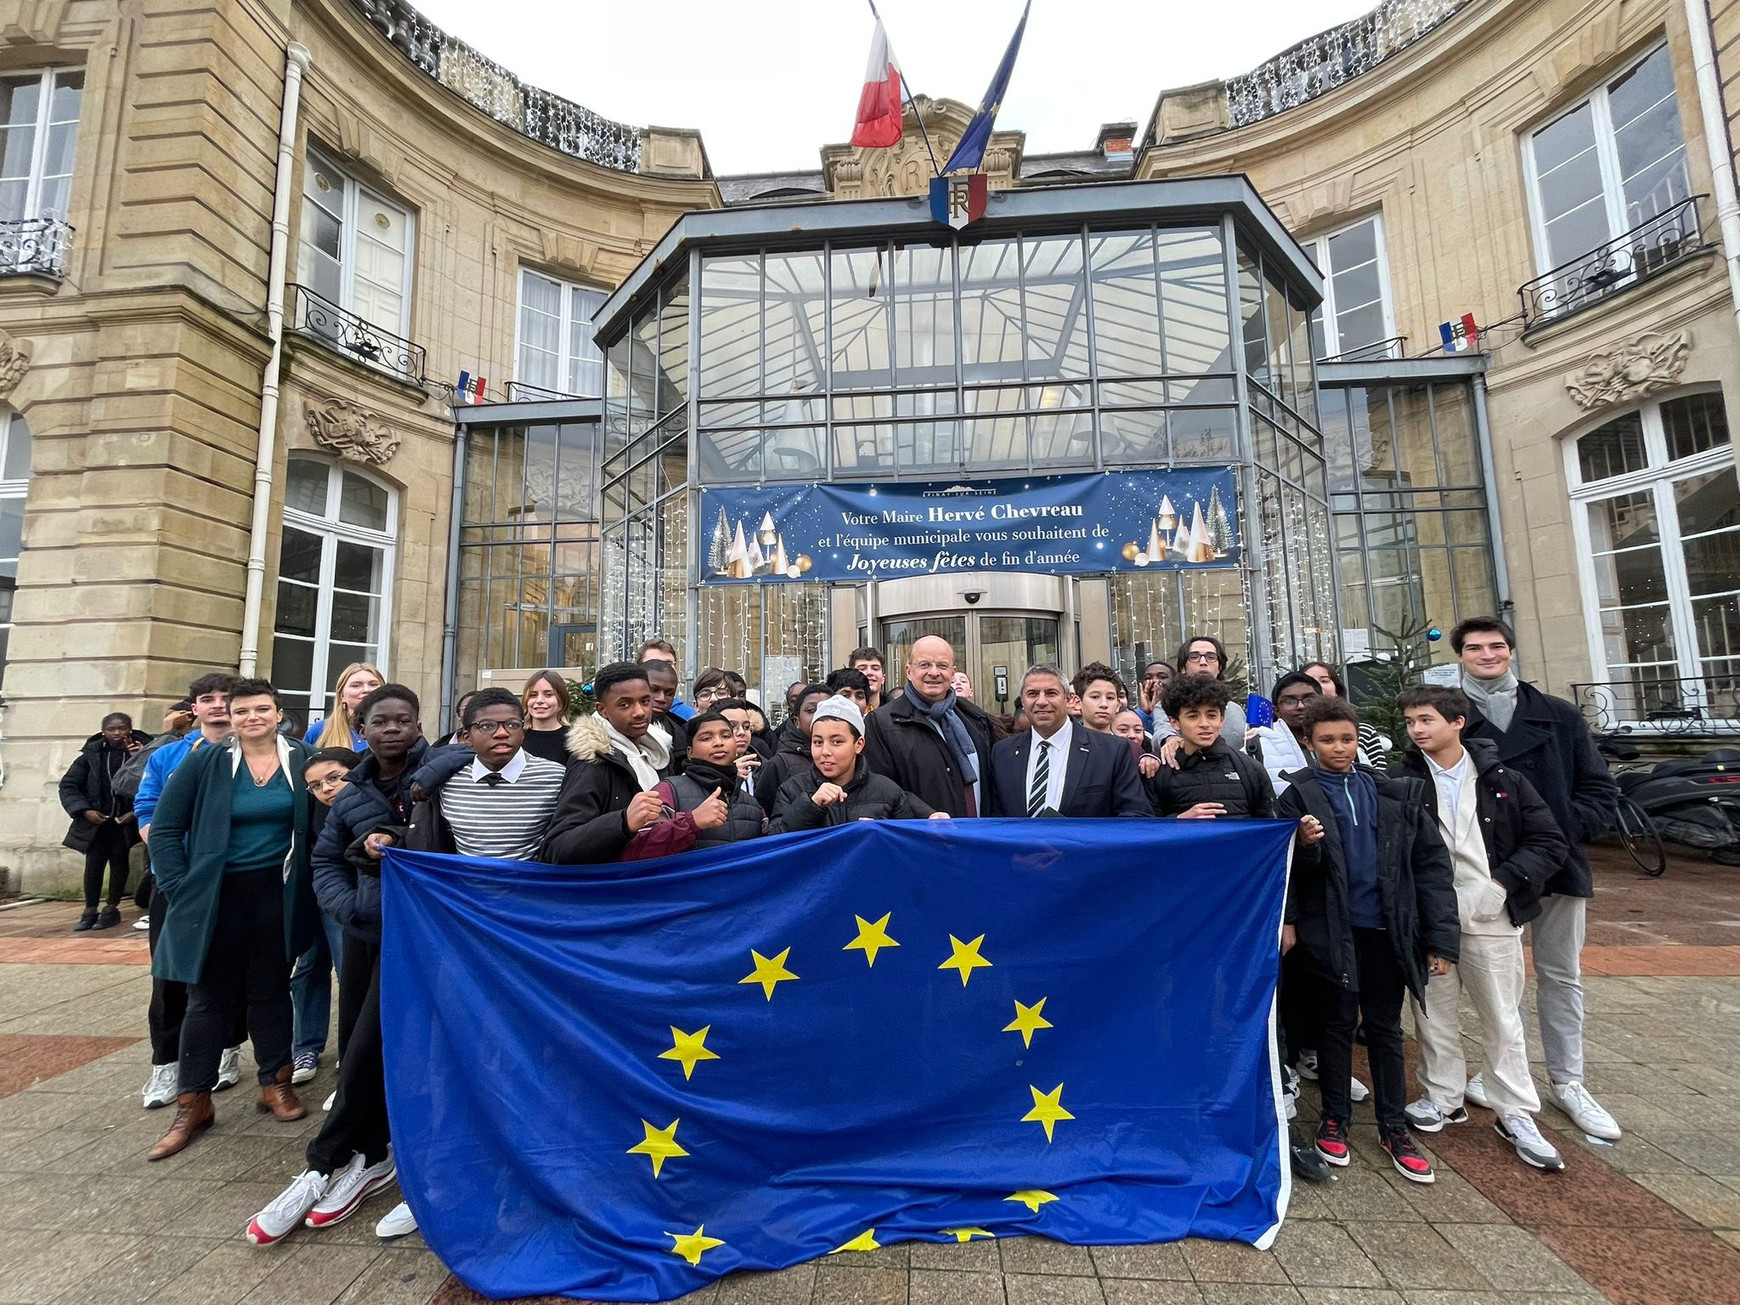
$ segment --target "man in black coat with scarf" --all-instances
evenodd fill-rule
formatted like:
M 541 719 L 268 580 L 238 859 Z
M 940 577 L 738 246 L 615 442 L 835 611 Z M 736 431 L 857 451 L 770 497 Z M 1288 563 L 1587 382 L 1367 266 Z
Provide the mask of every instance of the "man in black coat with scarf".
M 1526 777 L 1548 805 L 1570 847 L 1563 867 L 1546 882 L 1538 914 L 1528 926 L 1536 976 L 1541 1043 L 1556 1102 L 1587 1135 L 1617 1141 L 1622 1130 L 1583 1085 L 1584 1006 L 1580 970 L 1587 902 L 1593 895 L 1592 876 L 1581 845 L 1612 827 L 1618 790 L 1577 707 L 1518 680 L 1514 666 L 1514 634 L 1507 624 L 1491 617 L 1464 621 L 1451 631 L 1451 644 L 1463 666 L 1461 686 L 1474 708 L 1462 732 L 1465 740 L 1487 739 L 1496 745 L 1498 759 Z M 1483 1081 L 1477 1074 L 1466 1095 L 1477 1104 L 1485 1106 Z
M 114 778 L 132 755 L 151 740 L 149 736 L 132 728 L 132 719 L 122 712 L 103 717 L 101 732 L 88 738 L 60 782 L 58 796 L 72 823 L 62 845 L 84 854 L 84 909 L 74 931 L 111 928 L 120 922 L 118 907 L 129 872 L 129 851 L 140 840 L 131 798 L 115 791 Z M 98 907 L 105 867 L 109 875 L 108 900 L 99 914 Z
M 864 757 L 873 773 L 882 774 L 933 809 L 958 818 L 984 814 L 990 798 L 989 774 L 994 732 L 990 717 L 971 702 L 957 697 L 952 687 L 955 670 L 955 652 L 946 640 L 929 635 L 914 641 L 907 660 L 907 683 L 866 720 Z

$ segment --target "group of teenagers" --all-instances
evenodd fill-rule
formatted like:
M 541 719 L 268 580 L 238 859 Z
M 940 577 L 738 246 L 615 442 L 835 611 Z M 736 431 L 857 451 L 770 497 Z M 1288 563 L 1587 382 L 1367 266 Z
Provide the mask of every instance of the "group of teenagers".
M 1315 1139 L 1291 1138 L 1294 1171 L 1316 1179 L 1349 1162 L 1353 1100 L 1372 1098 L 1381 1145 L 1405 1178 L 1431 1183 L 1433 1168 L 1409 1135 L 1467 1122 L 1467 1102 L 1493 1110 L 1497 1131 L 1531 1167 L 1558 1171 L 1564 1162 L 1533 1121 L 1540 1108 L 1525 1044 L 1523 929 L 1532 928 L 1543 1046 L 1555 1101 L 1586 1134 L 1617 1139 L 1620 1129 L 1582 1085 L 1582 1001 L 1578 962 L 1590 876 L 1580 845 L 1610 823 L 1615 787 L 1574 708 L 1515 678 L 1512 633 L 1500 620 L 1469 620 L 1452 632 L 1464 686 L 1410 688 L 1400 701 L 1410 743 L 1394 759 L 1348 701 L 1334 668 L 1318 663 L 1281 677 L 1272 690 L 1275 723 L 1251 728 L 1228 688 L 1226 650 L 1208 635 L 1187 640 L 1172 663 L 1149 663 L 1134 698 L 1111 668 L 1093 663 L 1068 679 L 1052 665 L 1025 672 L 1015 718 L 994 717 L 973 702 L 946 640 L 921 637 L 907 651 L 904 683 L 889 684 L 881 651 L 863 647 L 821 683 L 793 685 L 777 731 L 727 671 L 706 670 L 680 698 L 674 649 L 657 639 L 593 677 L 594 710 L 572 717 L 567 685 L 542 671 L 519 694 L 492 686 L 461 697 L 453 734 L 426 741 L 417 694 L 360 664 L 341 674 L 327 719 L 293 739 L 272 684 L 213 673 L 189 686 L 187 730 L 114 745 L 145 760 L 129 820 L 148 844 L 155 884 L 151 905 L 153 1070 L 143 1101 L 176 1110 L 151 1159 L 175 1156 L 215 1123 L 213 1093 L 240 1081 L 239 1044 L 251 1039 L 258 1075 L 257 1109 L 289 1122 L 307 1114 L 294 1089 L 315 1076 L 328 1034 L 332 969 L 338 970 L 337 1084 L 302 1171 L 246 1228 L 256 1246 L 342 1221 L 395 1180 L 382 1060 L 380 871 L 387 847 L 574 865 L 632 860 L 856 820 L 996 817 L 1285 818 L 1298 825 L 1281 939 L 1277 1048 L 1290 1120 L 1301 1077 L 1319 1080 L 1323 1109 Z M 1401 1015 L 1413 999 L 1423 1095 L 1407 1105 Z M 1468 1078 L 1457 1020 L 1464 990 L 1479 1016 L 1484 1063 Z M 384 1238 L 416 1229 L 403 1202 L 376 1225 Z M 1353 1078 L 1353 1045 L 1369 1047 L 1371 1091 Z

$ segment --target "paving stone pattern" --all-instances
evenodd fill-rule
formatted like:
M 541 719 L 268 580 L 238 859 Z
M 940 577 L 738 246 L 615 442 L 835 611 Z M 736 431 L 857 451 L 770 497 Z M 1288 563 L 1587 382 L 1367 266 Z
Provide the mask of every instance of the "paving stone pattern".
M 1440 1176 L 1430 1189 L 1402 1180 L 1378 1149 L 1367 1106 L 1357 1110 L 1353 1164 L 1326 1187 L 1295 1186 L 1289 1217 L 1271 1252 L 1212 1242 L 1082 1249 L 1032 1237 L 956 1245 L 913 1244 L 839 1256 L 772 1274 L 738 1274 L 684 1299 L 709 1305 L 1419 1305 L 1571 1305 L 1609 1300 L 1625 1305 L 1712 1305 L 1740 1301 L 1740 1099 L 1732 1093 L 1740 1036 L 1740 872 L 1677 859 L 1663 881 L 1644 880 L 1609 857 L 1598 857 L 1602 894 L 1590 929 L 1591 961 L 1607 953 L 1611 964 L 1587 981 L 1589 1085 L 1628 1129 L 1624 1141 L 1607 1147 L 1576 1136 L 1568 1119 L 1548 1105 L 1541 1120 L 1569 1159 L 1568 1173 L 1553 1177 L 1526 1170 L 1492 1132 L 1488 1113 L 1426 1142 Z M 143 935 L 120 930 L 70 940 L 73 906 L 49 903 L 0 912 L 0 1304 L 325 1305 L 334 1302 L 465 1305 L 484 1299 L 460 1285 L 415 1235 L 387 1246 L 371 1230 L 397 1196 L 386 1192 L 349 1222 L 260 1251 L 244 1242 L 246 1220 L 295 1174 L 336 1077 L 328 1064 L 301 1093 L 312 1114 L 284 1125 L 254 1112 L 250 1079 L 217 1099 L 218 1125 L 177 1158 L 150 1165 L 144 1155 L 168 1122 L 166 1111 L 142 1111 L 138 1093 L 150 1060 L 142 1022 L 148 990 Z

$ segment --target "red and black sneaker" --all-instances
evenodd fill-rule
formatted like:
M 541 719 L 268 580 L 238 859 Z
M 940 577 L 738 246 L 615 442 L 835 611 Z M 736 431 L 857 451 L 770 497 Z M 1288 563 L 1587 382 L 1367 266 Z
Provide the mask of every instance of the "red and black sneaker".
M 1389 1155 L 1396 1170 L 1409 1180 L 1422 1184 L 1432 1184 L 1435 1180 L 1435 1174 L 1430 1163 L 1414 1142 L 1406 1126 L 1382 1131 L 1381 1145 Z
M 1321 1122 L 1315 1141 L 1315 1149 L 1329 1164 L 1339 1167 L 1346 1167 L 1350 1160 L 1350 1150 L 1346 1125 L 1335 1119 L 1326 1116 Z

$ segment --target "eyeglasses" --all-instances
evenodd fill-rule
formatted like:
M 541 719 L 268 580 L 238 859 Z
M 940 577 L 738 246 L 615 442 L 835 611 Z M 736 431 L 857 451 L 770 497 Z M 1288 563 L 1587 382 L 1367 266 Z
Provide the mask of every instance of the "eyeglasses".
M 695 695 L 696 703 L 708 702 L 731 696 L 729 690 L 724 688 L 710 688 L 698 691 Z
M 315 781 L 308 784 L 310 790 L 321 791 L 342 787 L 346 782 L 346 778 L 343 774 Z
M 1218 663 L 1220 659 L 1218 653 L 1211 651 L 1192 651 L 1186 656 L 1186 661 L 1190 663 Z
M 521 719 L 512 719 L 508 720 L 478 720 L 466 727 L 467 731 L 476 731 L 488 735 L 511 733 L 523 730 L 525 722 Z

